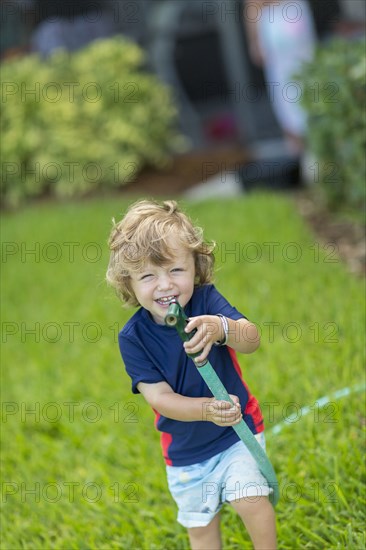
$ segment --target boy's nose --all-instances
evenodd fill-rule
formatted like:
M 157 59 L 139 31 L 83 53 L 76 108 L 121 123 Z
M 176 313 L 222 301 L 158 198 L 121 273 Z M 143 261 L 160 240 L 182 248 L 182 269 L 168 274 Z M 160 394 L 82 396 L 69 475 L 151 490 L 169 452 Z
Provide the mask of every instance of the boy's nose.
M 172 286 L 171 280 L 169 276 L 163 276 L 159 278 L 158 285 L 158 290 L 161 291 L 166 290 L 171 288 Z

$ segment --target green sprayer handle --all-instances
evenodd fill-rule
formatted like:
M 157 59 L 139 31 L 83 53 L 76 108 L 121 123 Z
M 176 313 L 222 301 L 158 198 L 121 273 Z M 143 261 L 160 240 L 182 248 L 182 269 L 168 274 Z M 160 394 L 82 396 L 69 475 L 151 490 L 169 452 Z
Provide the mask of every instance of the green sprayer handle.
M 232 426 L 232 427 L 255 459 L 262 474 L 266 479 L 273 491 L 269 497 L 274 507 L 279 499 L 279 488 L 275 472 L 272 465 L 263 449 L 243 419 L 239 424 Z M 198 368 L 198 370 L 214 397 L 218 400 L 227 401 L 234 404 L 228 393 L 217 374 L 208 360 L 203 363 L 195 364 Z M 166 325 L 175 327 L 183 341 L 189 341 L 197 330 L 187 333 L 184 330 L 188 321 L 183 309 L 177 301 L 173 301 L 168 310 L 165 320 Z M 186 354 L 193 359 L 198 356 L 200 352 L 193 354 Z

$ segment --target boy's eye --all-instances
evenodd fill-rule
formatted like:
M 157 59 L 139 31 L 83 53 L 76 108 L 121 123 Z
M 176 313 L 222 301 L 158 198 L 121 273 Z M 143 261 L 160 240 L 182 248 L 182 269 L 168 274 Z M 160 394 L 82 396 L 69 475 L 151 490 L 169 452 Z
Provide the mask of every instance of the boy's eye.
M 149 278 L 153 277 L 153 274 L 145 274 L 141 276 L 139 280 L 145 280 Z
M 170 271 L 175 272 L 179 272 L 183 271 L 183 268 L 174 268 Z

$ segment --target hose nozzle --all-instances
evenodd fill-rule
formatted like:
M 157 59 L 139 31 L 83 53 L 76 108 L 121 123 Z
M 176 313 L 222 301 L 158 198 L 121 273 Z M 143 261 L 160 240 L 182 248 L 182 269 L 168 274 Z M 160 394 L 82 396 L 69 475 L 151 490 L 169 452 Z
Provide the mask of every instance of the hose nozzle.
M 189 333 L 185 333 L 185 328 L 188 322 L 188 318 L 185 313 L 183 309 L 176 299 L 173 299 L 170 304 L 168 310 L 167 314 L 164 320 L 166 325 L 170 327 L 175 327 L 182 341 L 189 341 L 196 332 L 196 329 L 195 329 Z M 187 355 L 193 359 L 198 356 L 200 352 L 192 354 Z M 205 365 L 208 361 L 206 360 L 201 363 L 195 365 L 198 367 Z
M 166 315 L 164 320 L 166 325 L 172 327 L 176 326 L 180 318 L 183 318 L 185 312 L 181 312 L 181 308 L 178 302 L 175 299 L 170 302 L 170 304 L 167 315 Z

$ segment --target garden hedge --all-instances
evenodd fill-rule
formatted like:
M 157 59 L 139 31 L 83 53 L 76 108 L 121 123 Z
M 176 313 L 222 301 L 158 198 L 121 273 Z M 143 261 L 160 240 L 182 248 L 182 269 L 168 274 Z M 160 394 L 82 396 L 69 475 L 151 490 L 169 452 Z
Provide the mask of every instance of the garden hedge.
M 171 152 L 182 147 L 182 140 L 176 129 L 177 112 L 171 91 L 154 76 L 145 70 L 145 52 L 134 43 L 119 36 L 111 39 L 95 41 L 83 49 L 73 53 L 58 50 L 47 61 L 34 54 L 2 63 L 1 129 L 3 140 L 2 188 L 3 204 L 14 207 L 26 199 L 47 194 L 59 197 L 79 196 L 101 187 L 113 187 L 132 181 L 144 165 L 161 166 L 169 159 Z
M 357 210 L 365 208 L 365 160 L 366 138 L 365 108 L 366 100 L 366 39 L 348 40 L 337 38 L 319 46 L 312 61 L 304 66 L 299 78 L 303 88 L 302 104 L 309 116 L 307 140 L 309 149 L 317 159 L 313 166 L 315 183 L 320 183 L 328 203 L 332 207 L 350 207 Z

